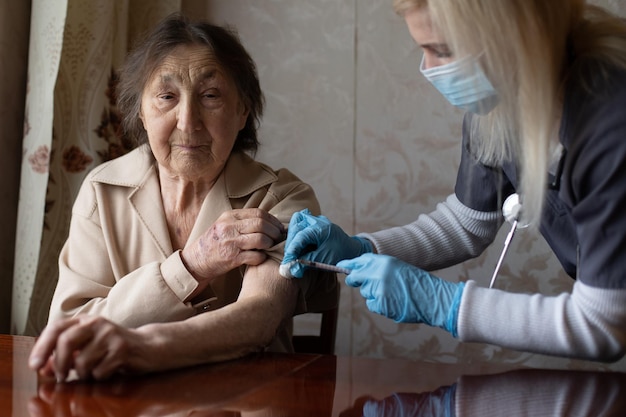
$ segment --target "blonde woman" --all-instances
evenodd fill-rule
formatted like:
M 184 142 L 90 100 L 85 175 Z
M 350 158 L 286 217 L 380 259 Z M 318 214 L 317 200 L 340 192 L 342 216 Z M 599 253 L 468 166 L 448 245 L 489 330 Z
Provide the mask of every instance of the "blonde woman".
M 290 265 L 290 275 L 301 276 L 305 267 L 292 261 L 299 258 L 334 264 L 350 270 L 345 283 L 359 288 L 370 310 L 401 322 L 425 323 L 445 329 L 462 341 L 489 343 L 529 352 L 613 362 L 626 353 L 626 186 L 626 68 L 626 23 L 603 9 L 586 4 L 584 0 L 394 0 L 395 11 L 405 19 L 411 36 L 424 52 L 420 71 L 451 103 L 467 111 L 463 128 L 462 158 L 454 193 L 433 212 L 405 226 L 349 237 L 328 219 L 301 212 L 292 216 L 283 263 Z M 517 294 L 480 287 L 473 281 L 455 283 L 444 281 L 424 271 L 447 267 L 479 255 L 494 239 L 504 219 L 501 210 L 504 200 L 515 193 L 522 201 L 521 221 L 539 229 L 567 272 L 576 281 L 572 292 L 553 296 Z M 309 244 L 318 248 L 304 254 Z

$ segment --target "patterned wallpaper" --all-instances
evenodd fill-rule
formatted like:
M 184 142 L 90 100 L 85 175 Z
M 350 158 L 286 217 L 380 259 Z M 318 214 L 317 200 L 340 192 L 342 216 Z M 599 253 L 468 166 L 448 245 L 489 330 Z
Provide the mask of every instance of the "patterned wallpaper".
M 325 214 L 349 232 L 372 231 L 413 221 L 421 213 L 430 211 L 453 190 L 460 153 L 461 112 L 451 107 L 419 73 L 420 52 L 409 36 L 403 20 L 393 13 L 390 1 L 370 0 L 250 0 L 224 1 L 215 0 L 207 8 L 200 2 L 186 1 L 196 14 L 203 10 L 217 22 L 234 25 L 258 65 L 262 86 L 266 95 L 267 107 L 261 130 L 262 147 L 257 157 L 275 167 L 285 166 L 314 186 Z M 487 345 L 459 343 L 446 332 L 420 325 L 398 324 L 369 312 L 358 292 L 344 285 L 342 289 L 337 346 L 337 354 L 377 357 L 401 357 L 442 362 L 476 362 L 485 360 L 557 368 L 606 368 L 603 364 L 566 360 L 518 352 Z M 541 236 L 528 231 L 518 232 L 502 269 L 498 285 L 511 291 L 554 294 L 570 290 L 572 283 L 562 270 Z M 487 287 L 507 230 L 503 229 L 493 246 L 477 259 L 436 273 L 449 280 L 472 279 Z M 595 1 L 626 16 L 626 4 L 620 0 Z M 313 324 L 303 318 L 297 324 L 304 331 Z M 626 360 L 611 366 L 626 370 Z

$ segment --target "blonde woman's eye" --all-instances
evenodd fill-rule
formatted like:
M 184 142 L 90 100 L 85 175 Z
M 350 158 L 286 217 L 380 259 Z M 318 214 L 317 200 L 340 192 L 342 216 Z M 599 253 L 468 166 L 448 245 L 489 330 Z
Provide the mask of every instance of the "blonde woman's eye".
M 452 58 L 453 56 L 452 52 L 450 50 L 444 49 L 446 50 L 439 50 L 435 51 L 435 54 L 437 58 L 444 58 L 442 59 L 448 58 Z

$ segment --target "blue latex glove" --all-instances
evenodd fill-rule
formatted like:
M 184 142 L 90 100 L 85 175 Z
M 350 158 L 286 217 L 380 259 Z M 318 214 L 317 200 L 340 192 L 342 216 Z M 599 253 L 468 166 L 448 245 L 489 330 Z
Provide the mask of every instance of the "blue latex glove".
M 350 237 L 338 226 L 334 224 L 325 216 L 313 216 L 307 208 L 293 214 L 289 224 L 283 259 L 281 264 L 288 264 L 298 259 L 302 259 L 334 265 L 341 260 L 353 258 L 368 252 L 373 252 L 373 245 L 366 239 L 355 236 Z M 303 276 L 306 267 L 298 263 L 294 263 L 289 269 L 292 276 L 299 278 Z
M 346 278 L 346 284 L 355 287 L 360 287 L 360 293 L 365 298 L 368 309 L 373 312 L 389 317 L 397 322 L 416 323 L 423 323 L 445 329 L 455 337 L 457 336 L 457 325 L 458 311 L 463 290 L 465 284 L 448 282 L 432 275 L 425 271 L 390 256 L 374 254 L 365 254 L 357 258 L 339 262 L 337 266 L 353 271 Z
M 363 407 L 363 417 L 453 417 L 456 415 L 455 410 L 455 399 L 456 385 L 441 387 L 432 392 L 415 394 L 411 393 L 396 393 L 380 401 L 368 400 Z

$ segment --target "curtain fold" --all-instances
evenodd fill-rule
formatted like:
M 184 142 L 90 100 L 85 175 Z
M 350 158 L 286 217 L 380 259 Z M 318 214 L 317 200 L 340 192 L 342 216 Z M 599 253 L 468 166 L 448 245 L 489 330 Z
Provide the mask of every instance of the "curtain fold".
M 72 204 L 87 172 L 98 164 L 129 151 L 130 145 L 122 142 L 119 133 L 119 116 L 116 110 L 114 92 L 117 71 L 133 41 L 167 14 L 180 10 L 181 0 L 33 0 L 24 139 L 17 228 L 11 316 L 11 333 L 37 335 L 46 324 L 50 302 L 58 277 L 58 256 L 68 232 Z
M 33 0 L 32 5 L 27 82 L 22 161 L 20 184 L 12 299 L 11 333 L 21 334 L 25 328 L 27 311 L 36 272 L 44 217 L 45 195 L 48 178 L 48 161 L 52 142 L 53 100 L 54 86 L 59 64 L 62 44 L 63 29 L 67 6 L 67 0 Z

